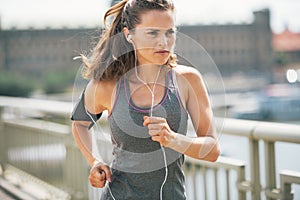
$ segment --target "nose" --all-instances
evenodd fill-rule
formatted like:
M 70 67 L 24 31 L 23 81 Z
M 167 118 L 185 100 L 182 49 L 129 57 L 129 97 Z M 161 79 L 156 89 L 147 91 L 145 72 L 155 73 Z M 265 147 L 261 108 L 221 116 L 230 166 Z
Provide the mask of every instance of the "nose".
M 168 40 L 168 38 L 165 34 L 161 34 L 161 35 L 158 39 L 158 45 L 160 46 L 164 46 L 162 47 L 167 46 L 169 38 Z

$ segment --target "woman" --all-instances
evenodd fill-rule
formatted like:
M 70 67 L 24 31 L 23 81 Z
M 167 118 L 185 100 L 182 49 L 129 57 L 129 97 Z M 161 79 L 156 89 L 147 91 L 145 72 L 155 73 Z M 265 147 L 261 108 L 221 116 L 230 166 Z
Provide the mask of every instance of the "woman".
M 82 56 L 86 68 L 84 76 L 91 79 L 73 113 L 72 120 L 73 133 L 76 143 L 91 166 L 89 179 L 92 186 L 101 188 L 106 187 L 100 199 L 186 199 L 184 184 L 184 175 L 181 169 L 185 155 L 198 159 L 214 161 L 219 157 L 219 147 L 212 123 L 212 112 L 206 89 L 200 74 L 197 70 L 191 67 L 178 65 L 176 61 L 176 57 L 173 53 L 176 36 L 174 5 L 171 0 L 124 0 L 109 9 L 105 15 L 104 22 L 110 16 L 114 16 L 112 23 L 101 38 L 89 60 Z M 108 120 L 111 131 L 111 137 L 114 149 L 113 151 L 114 159 L 110 166 L 96 159 L 92 153 L 90 128 L 101 115 L 104 110 L 108 111 Z M 188 116 L 191 118 L 197 137 L 191 138 L 186 136 Z

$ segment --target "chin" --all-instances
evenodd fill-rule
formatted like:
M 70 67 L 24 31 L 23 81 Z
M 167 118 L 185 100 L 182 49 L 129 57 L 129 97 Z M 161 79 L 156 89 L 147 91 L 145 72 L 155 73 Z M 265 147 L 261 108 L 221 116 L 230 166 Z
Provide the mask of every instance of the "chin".
M 155 62 L 151 64 L 158 65 L 164 65 L 168 62 Z
M 153 61 L 154 64 L 159 65 L 165 65 L 168 61 L 168 59 L 158 59 L 160 60 L 156 59 L 157 60 Z

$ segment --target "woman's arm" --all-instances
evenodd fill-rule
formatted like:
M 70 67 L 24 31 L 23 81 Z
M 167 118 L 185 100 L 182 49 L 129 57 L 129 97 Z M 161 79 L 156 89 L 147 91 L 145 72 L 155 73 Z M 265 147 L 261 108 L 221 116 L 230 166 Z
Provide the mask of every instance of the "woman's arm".
M 194 138 L 192 143 L 185 153 L 190 156 L 196 158 L 202 159 L 210 161 L 216 161 L 220 153 L 219 146 L 215 130 L 213 123 L 213 114 L 207 91 L 204 82 L 200 73 L 195 69 L 190 67 L 186 67 L 187 71 L 183 73 L 182 77 L 189 87 L 188 88 L 188 96 L 186 102 L 187 102 L 186 106 L 189 113 L 195 130 L 198 138 Z
M 72 131 L 74 139 L 78 147 L 88 162 L 91 168 L 89 179 L 92 186 L 97 187 L 104 187 L 106 180 L 110 182 L 111 174 L 109 166 L 95 158 L 92 152 L 92 140 L 90 128 L 91 121 L 77 121 L 72 121 Z M 107 94 L 109 88 L 106 84 L 101 82 L 91 81 L 88 85 L 85 91 L 84 96 L 84 105 L 85 109 L 80 109 L 89 113 L 101 113 L 107 109 L 107 102 L 110 102 L 110 95 Z
M 106 180 L 110 182 L 111 180 L 111 172 L 109 166 L 101 161 L 98 160 L 93 156 L 92 149 L 91 133 L 88 128 L 89 128 L 89 122 L 75 121 L 73 122 L 72 123 L 72 128 L 73 136 L 78 147 L 88 162 L 91 167 L 89 178 L 90 182 L 92 186 L 101 188 L 105 186 Z
M 92 154 L 92 149 L 91 134 L 92 134 L 88 128 L 89 126 L 89 122 L 79 121 L 73 121 L 72 124 L 72 131 L 74 139 L 78 147 L 89 164 L 91 166 L 93 165 L 96 159 Z
M 182 100 L 186 103 L 186 108 L 188 111 L 192 121 L 197 137 L 191 138 L 175 132 L 170 129 L 165 119 L 163 118 L 151 117 L 153 118 L 145 117 L 144 125 L 149 127 L 149 133 L 154 141 L 158 141 L 164 146 L 169 147 L 179 152 L 194 158 L 210 161 L 216 161 L 220 153 L 219 146 L 213 123 L 213 116 L 211 107 L 206 89 L 200 73 L 194 68 L 181 66 L 177 78 Z

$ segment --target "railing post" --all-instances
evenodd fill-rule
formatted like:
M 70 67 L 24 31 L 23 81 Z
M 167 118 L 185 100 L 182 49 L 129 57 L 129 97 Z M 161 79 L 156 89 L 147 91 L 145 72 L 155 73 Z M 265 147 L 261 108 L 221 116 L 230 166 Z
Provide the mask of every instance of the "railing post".
M 219 184 L 218 177 L 218 170 L 219 169 L 215 168 L 212 170 L 214 171 L 215 185 L 215 195 L 216 195 L 215 199 L 218 200 L 219 200 L 219 192 L 218 189 L 219 191 L 218 186 L 218 182 Z
M 285 200 L 293 200 L 293 194 L 291 192 L 291 183 L 284 183 L 284 185 L 283 183 L 281 187 L 282 191 L 282 199 Z
M 205 166 L 202 166 L 200 169 L 201 172 L 203 176 L 203 180 L 204 186 L 203 184 L 204 189 L 203 187 L 204 196 L 203 194 L 205 200 L 206 198 L 207 200 L 207 179 L 206 174 L 207 176 L 207 170 Z
M 266 190 L 269 190 L 270 192 L 274 189 L 276 188 L 276 175 L 275 156 L 275 147 L 274 142 L 270 142 L 266 141 L 264 142 L 265 154 L 265 166 Z M 266 199 L 269 200 L 274 199 L 272 198 L 271 198 L 266 195 Z M 267 192 L 266 193 L 267 195 Z
M 0 131 L 2 128 L 2 124 L 3 126 L 2 121 L 3 123 L 2 115 L 3 107 L 0 106 Z
M 292 200 L 294 199 L 294 195 L 291 190 L 292 183 L 300 185 L 300 172 L 291 171 L 287 170 L 285 170 L 280 173 L 280 187 L 281 199 L 284 200 Z
M 245 181 L 245 168 L 244 166 L 238 170 L 237 175 L 238 175 L 237 177 L 237 181 L 238 195 L 238 199 L 241 200 L 245 200 L 246 198 L 246 192 L 241 190 L 238 186 L 240 184 L 244 181 Z
M 293 200 L 293 195 L 291 189 L 291 183 L 287 181 L 286 180 L 286 176 L 282 174 L 280 174 L 280 183 L 281 181 L 280 185 L 281 184 L 280 188 L 282 197 L 283 200 Z
M 2 142 L 1 141 L 5 141 L 5 136 L 4 125 L 2 115 L 3 107 L 0 107 L 0 141 L 1 143 L 0 148 L 0 164 L 3 164 L 7 162 L 7 151 L 6 142 Z
M 251 179 L 251 183 L 252 191 L 251 189 L 252 200 L 260 200 L 261 198 L 261 194 L 260 173 L 259 154 L 259 144 L 258 140 L 254 140 L 253 138 L 249 138 L 249 150 L 250 156 Z
M 226 178 L 226 189 L 227 193 L 226 191 L 227 195 L 227 199 L 230 199 L 230 193 L 231 195 L 230 191 L 230 187 L 229 174 L 229 170 L 227 169 L 225 170 Z
M 196 164 L 191 164 L 190 169 L 190 173 L 192 174 L 193 186 L 192 188 L 193 190 L 194 199 L 197 199 L 197 182 L 196 178 L 197 179 L 196 173 L 197 169 L 196 171 L 197 166 L 194 165 Z

